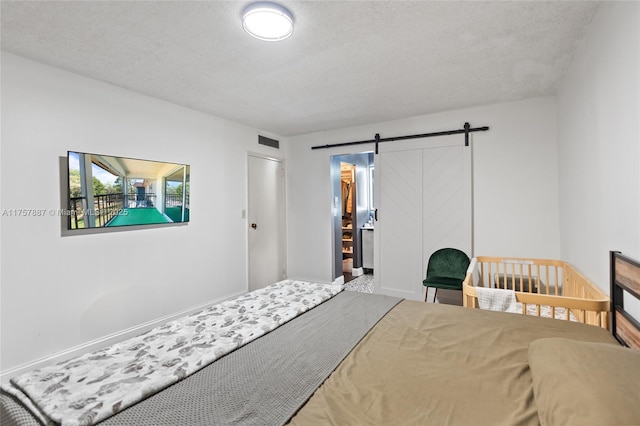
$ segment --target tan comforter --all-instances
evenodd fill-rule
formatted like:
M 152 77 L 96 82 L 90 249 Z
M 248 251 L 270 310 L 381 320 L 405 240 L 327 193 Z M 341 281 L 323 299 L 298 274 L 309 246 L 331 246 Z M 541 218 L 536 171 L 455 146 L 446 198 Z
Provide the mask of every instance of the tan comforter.
M 291 425 L 410 425 L 419 424 L 442 425 L 448 424 L 467 425 L 535 425 L 539 423 L 528 362 L 528 343 L 542 337 L 559 337 L 596 342 L 616 343 L 607 331 L 597 327 L 564 321 L 409 301 L 403 301 L 384 317 L 339 366 L 298 413 L 291 420 Z

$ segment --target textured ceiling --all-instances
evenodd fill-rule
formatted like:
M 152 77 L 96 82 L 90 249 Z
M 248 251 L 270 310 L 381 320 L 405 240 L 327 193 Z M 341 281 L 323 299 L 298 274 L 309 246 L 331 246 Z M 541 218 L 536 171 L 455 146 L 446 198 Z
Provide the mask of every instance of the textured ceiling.
M 295 29 L 291 38 L 278 43 L 255 40 L 243 32 L 239 15 L 248 2 L 222 1 L 1 1 L 2 49 L 60 68 L 284 136 L 352 126 L 477 105 L 520 99 L 553 93 L 599 3 L 595 2 L 489 1 L 281 1 L 294 13 Z

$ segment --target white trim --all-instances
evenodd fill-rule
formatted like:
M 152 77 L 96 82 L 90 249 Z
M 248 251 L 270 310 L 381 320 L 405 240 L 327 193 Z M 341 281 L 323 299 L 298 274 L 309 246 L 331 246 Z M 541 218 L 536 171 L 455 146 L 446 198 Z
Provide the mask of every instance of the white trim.
M 332 285 L 344 285 L 345 283 L 344 279 L 344 275 L 342 275 L 338 277 L 332 282 Z
M 356 277 L 359 276 L 363 275 L 364 273 L 363 267 L 358 267 L 360 268 L 352 268 L 352 276 Z
M 107 347 L 113 344 L 139 335 L 167 322 L 180 318 L 205 309 L 210 306 L 229 300 L 242 295 L 247 291 L 241 291 L 231 295 L 213 300 L 151 321 L 114 333 L 99 338 L 44 357 L 0 372 L 0 382 L 5 383 L 11 378 L 36 368 L 40 368 L 49 365 L 87 353 Z

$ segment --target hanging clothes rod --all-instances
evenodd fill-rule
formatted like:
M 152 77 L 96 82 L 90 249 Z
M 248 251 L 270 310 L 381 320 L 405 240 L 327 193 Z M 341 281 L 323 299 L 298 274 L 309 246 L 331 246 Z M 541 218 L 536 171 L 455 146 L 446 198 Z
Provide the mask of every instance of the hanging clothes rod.
M 314 146 L 310 149 L 322 149 L 334 147 L 346 146 L 364 144 L 375 143 L 375 153 L 378 154 L 378 143 L 412 139 L 422 138 L 460 134 L 465 134 L 465 146 L 469 146 L 469 133 L 489 130 L 488 126 L 472 128 L 467 121 L 464 125 L 463 129 L 435 132 L 422 134 L 403 136 L 384 138 L 380 138 L 379 134 L 375 134 L 375 139 L 342 143 Z

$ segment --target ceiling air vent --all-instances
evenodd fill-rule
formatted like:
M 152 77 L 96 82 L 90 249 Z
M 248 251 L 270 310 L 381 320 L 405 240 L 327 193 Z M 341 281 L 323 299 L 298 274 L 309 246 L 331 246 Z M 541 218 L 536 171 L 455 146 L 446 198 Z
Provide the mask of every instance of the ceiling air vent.
M 279 141 L 260 135 L 258 140 L 259 144 L 260 144 L 279 149 Z

